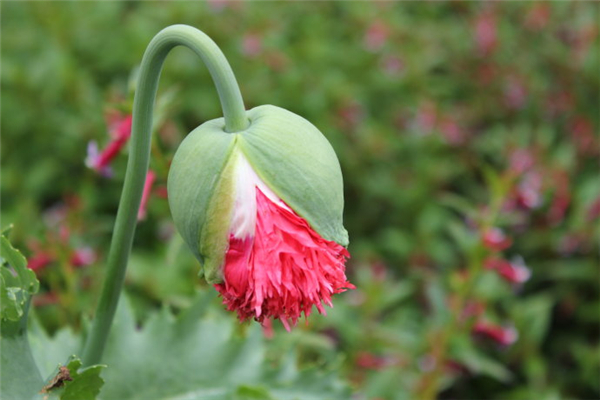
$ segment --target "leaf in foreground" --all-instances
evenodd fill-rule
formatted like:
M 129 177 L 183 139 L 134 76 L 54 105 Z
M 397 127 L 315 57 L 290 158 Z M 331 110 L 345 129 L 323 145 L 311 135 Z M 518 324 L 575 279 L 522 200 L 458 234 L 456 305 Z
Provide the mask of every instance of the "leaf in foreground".
M 2 235 L 0 238 L 0 255 L 2 259 L 2 265 L 0 277 L 0 290 L 1 310 L 0 315 L 3 320 L 18 321 L 25 313 L 26 305 L 31 295 L 37 292 L 39 288 L 39 283 L 33 271 L 27 268 L 27 262 L 24 256 L 17 250 L 13 247 L 6 237 Z
M 70 400 L 95 400 L 104 382 L 100 375 L 101 370 L 106 367 L 103 365 L 94 365 L 80 370 L 82 364 L 79 358 L 71 357 L 66 366 L 59 366 L 56 372 L 47 384 L 43 387 L 42 392 L 50 395 L 49 399 Z
M 105 372 L 106 383 L 101 393 L 101 399 L 209 399 L 247 397 L 252 393 L 256 398 L 267 399 L 271 397 L 279 399 L 347 399 L 347 391 L 331 372 L 311 371 L 299 371 L 293 362 L 282 368 L 272 367 L 266 358 L 267 347 L 260 326 L 252 323 L 245 333 L 241 333 L 239 323 L 230 315 L 224 315 L 218 306 L 208 307 L 215 297 L 211 291 L 199 297 L 194 305 L 175 318 L 167 309 L 157 313 L 147 321 L 142 329 L 137 329 L 131 309 L 125 301 L 121 303 L 109 340 L 104 361 L 109 367 Z
M 260 325 L 241 326 L 233 316 L 225 314 L 215 300 L 215 294 L 210 292 L 200 295 L 191 307 L 175 318 L 167 309 L 155 313 L 139 328 L 126 297 L 121 300 L 111 332 L 103 361 L 108 367 L 102 373 L 105 382 L 97 399 L 142 400 L 218 400 L 226 398 L 234 399 L 325 400 L 347 399 L 349 395 L 347 387 L 341 383 L 334 371 L 326 371 L 319 369 L 298 370 L 293 349 L 288 349 L 290 356 L 275 361 L 267 358 L 268 343 L 264 340 Z M 67 355 L 79 346 L 65 338 L 73 338 L 69 330 L 60 331 L 53 339 L 48 337 L 41 331 L 34 329 L 31 334 L 36 350 L 53 349 L 54 355 L 60 347 Z M 50 357 L 35 353 L 37 358 L 42 362 Z
M 1 310 L 0 367 L 2 371 L 0 382 L 0 390 L 2 398 L 13 399 L 29 399 L 37 395 L 43 384 L 42 377 L 32 355 L 27 336 L 27 317 L 31 296 L 40 287 L 33 271 L 26 267 L 27 263 L 25 258 L 18 250 L 14 249 L 6 237 L 2 235 L 0 241 L 1 272 L 0 277 L 0 294 Z

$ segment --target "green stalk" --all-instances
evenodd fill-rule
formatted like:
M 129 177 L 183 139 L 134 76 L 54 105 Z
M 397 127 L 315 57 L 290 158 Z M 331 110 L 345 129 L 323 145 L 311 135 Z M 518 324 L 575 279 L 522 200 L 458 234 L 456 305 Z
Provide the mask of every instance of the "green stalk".
M 186 46 L 195 52 L 207 66 L 218 91 L 225 120 L 225 130 L 232 133 L 246 129 L 249 124 L 240 91 L 234 75 L 224 55 L 215 43 L 201 31 L 186 25 L 174 25 L 164 29 L 155 36 L 146 49 L 141 64 L 137 89 L 134 97 L 131 149 L 122 193 L 113 233 L 108 259 L 107 271 L 95 316 L 83 353 L 83 367 L 100 363 L 117 306 L 124 281 L 128 258 L 130 253 L 145 179 L 149 164 L 153 108 L 160 74 L 164 60 L 171 49 L 179 45 Z

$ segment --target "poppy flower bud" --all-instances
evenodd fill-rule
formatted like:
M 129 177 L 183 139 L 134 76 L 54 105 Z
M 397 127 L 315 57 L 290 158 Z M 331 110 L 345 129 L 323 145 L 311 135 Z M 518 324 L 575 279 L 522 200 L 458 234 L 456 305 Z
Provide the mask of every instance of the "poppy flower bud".
M 224 118 L 207 121 L 188 135 L 175 154 L 169 174 L 168 189 L 169 202 L 176 227 L 202 266 L 202 273 L 207 281 L 215 285 L 228 309 L 237 311 L 241 320 L 253 318 L 263 323 L 268 318 L 280 319 L 287 329 L 296 322 L 303 311 L 307 317 L 313 305 L 324 314 L 322 302 L 331 306 L 331 295 L 354 287 L 346 280 L 344 263 L 347 257 L 348 235 L 342 224 L 343 204 L 343 183 L 339 163 L 331 146 L 318 129 L 305 119 L 282 108 L 267 105 L 248 110 L 249 125 L 245 130 L 233 133 L 226 132 Z

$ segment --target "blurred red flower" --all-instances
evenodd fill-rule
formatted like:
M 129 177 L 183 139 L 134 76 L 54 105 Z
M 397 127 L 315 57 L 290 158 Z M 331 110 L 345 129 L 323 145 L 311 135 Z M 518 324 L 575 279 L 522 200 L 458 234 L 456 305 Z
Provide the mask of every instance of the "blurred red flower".
M 88 247 L 82 247 L 74 250 L 70 260 L 71 265 L 75 267 L 80 267 L 89 265 L 93 263 L 97 260 L 97 254 L 92 248 Z
M 472 332 L 475 335 L 484 337 L 488 338 L 497 343 L 503 346 L 507 346 L 511 345 L 516 342 L 518 338 L 518 334 L 517 330 L 513 327 L 505 327 L 486 322 L 481 321 L 476 323 L 473 327 Z
M 502 251 L 508 248 L 512 245 L 512 239 L 505 235 L 504 231 L 497 227 L 493 227 L 488 229 L 483 233 L 482 238 L 484 246 L 489 249 L 495 251 Z
M 248 33 L 243 36 L 242 41 L 242 53 L 250 58 L 258 56 L 262 51 L 262 38 L 258 34 Z
M 551 12 L 551 8 L 549 3 L 535 3 L 531 9 L 530 9 L 525 18 L 525 26 L 531 30 L 538 31 L 545 27 L 549 21 L 550 16 Z
M 476 17 L 474 27 L 474 35 L 477 48 L 481 55 L 485 56 L 488 55 L 494 51 L 498 43 L 497 34 L 497 22 L 495 13 L 490 9 L 484 10 Z
M 155 171 L 148 170 L 145 180 L 140 207 L 138 211 L 138 221 L 144 220 L 147 215 L 147 206 L 150 196 L 156 177 Z
M 484 266 L 488 269 L 494 270 L 504 279 L 509 282 L 518 284 L 526 282 L 531 276 L 531 272 L 520 259 L 512 262 L 501 258 L 490 257 L 484 261 Z
M 132 119 L 131 115 L 126 115 L 118 118 L 109 124 L 109 134 L 112 138 L 104 150 L 100 152 L 97 144 L 94 140 L 88 144 L 87 157 L 85 161 L 86 165 L 104 176 L 110 176 L 112 172 L 110 168 L 110 162 L 119 154 L 121 150 L 126 144 L 131 134 L 131 129 Z
M 368 28 L 364 36 L 363 41 L 364 47 L 369 51 L 374 52 L 380 50 L 386 42 L 388 38 L 390 31 L 388 26 L 384 22 L 380 21 L 374 21 Z
M 519 78 L 513 76 L 508 79 L 505 84 L 504 91 L 504 101 L 507 107 L 514 110 L 522 109 L 525 105 L 527 100 L 528 93 L 523 81 Z
M 54 261 L 54 257 L 50 253 L 46 252 L 40 250 L 36 252 L 31 256 L 30 256 L 28 260 L 27 267 L 35 271 L 41 270 Z

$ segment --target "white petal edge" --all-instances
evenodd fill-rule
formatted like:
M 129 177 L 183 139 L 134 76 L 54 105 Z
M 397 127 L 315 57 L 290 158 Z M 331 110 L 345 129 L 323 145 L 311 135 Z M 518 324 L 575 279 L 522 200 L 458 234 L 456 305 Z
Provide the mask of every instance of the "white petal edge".
M 270 201 L 283 208 L 289 210 L 289 208 L 259 177 L 241 151 L 236 151 L 231 157 L 236 157 L 234 169 L 234 180 L 235 200 L 230 227 L 230 231 L 235 238 L 242 239 L 249 237 L 254 237 L 255 232 L 257 212 L 256 193 L 256 188 L 260 189 Z

